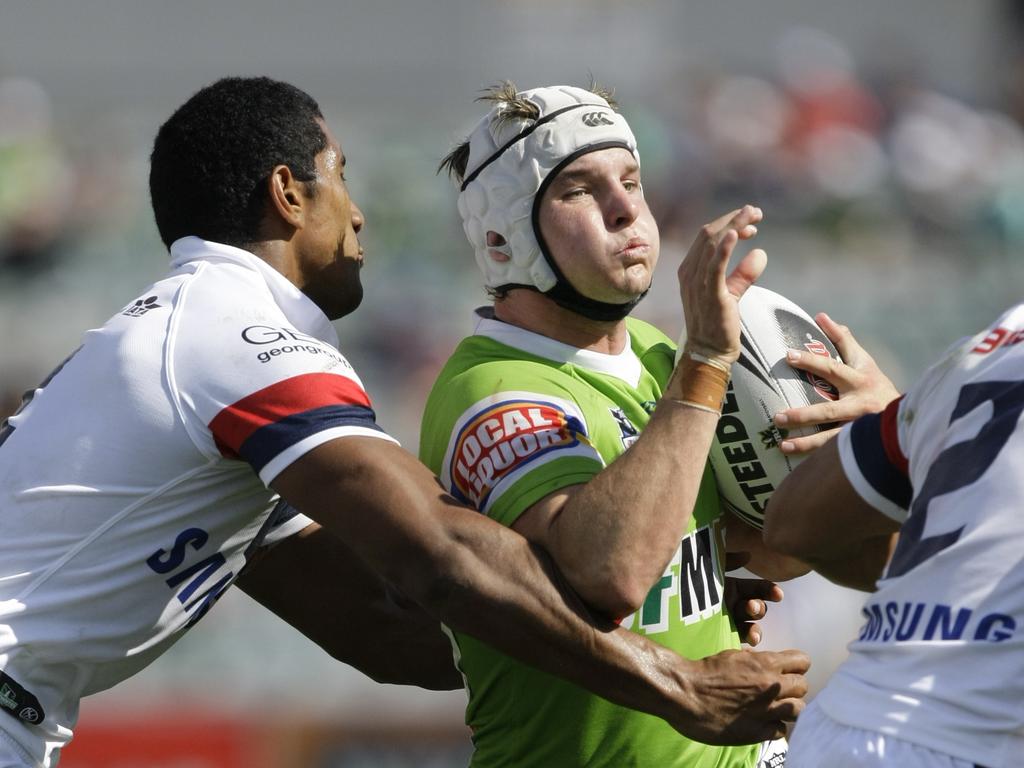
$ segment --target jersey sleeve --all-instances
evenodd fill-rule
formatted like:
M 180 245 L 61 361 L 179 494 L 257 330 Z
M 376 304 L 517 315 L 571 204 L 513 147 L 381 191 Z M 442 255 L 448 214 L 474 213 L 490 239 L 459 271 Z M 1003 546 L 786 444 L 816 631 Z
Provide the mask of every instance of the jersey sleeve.
M 315 521 L 303 514 L 283 500 L 279 500 L 267 521 L 254 542 L 255 548 L 271 548 L 278 543 L 301 531 Z
M 583 410 L 563 393 L 553 394 L 553 388 L 506 389 L 478 398 L 473 394 L 487 387 L 468 387 L 462 381 L 446 389 L 444 409 L 449 418 L 431 419 L 429 403 L 424 425 L 440 421 L 442 427 L 432 439 L 447 441 L 443 457 L 435 468 L 442 484 L 453 496 L 509 526 L 530 506 L 560 488 L 587 482 L 605 466 L 592 441 L 592 436 Z
M 378 425 L 370 399 L 354 369 L 333 343 L 298 331 L 271 302 L 253 301 L 249 307 L 210 307 L 209 286 L 195 286 L 195 295 L 184 302 L 193 305 L 170 335 L 169 387 L 177 395 L 192 438 L 205 453 L 246 461 L 268 486 L 286 467 L 312 449 L 332 439 L 357 435 L 395 441 Z M 201 328 L 195 318 L 207 318 Z M 260 285 L 252 286 L 258 297 Z
M 904 397 L 894 400 L 882 413 L 866 415 L 845 426 L 837 437 L 840 456 L 845 473 L 854 488 L 866 503 L 900 523 L 906 519 L 912 496 L 912 488 L 908 473 L 908 461 L 905 450 L 901 445 L 900 424 L 900 410 L 906 402 Z

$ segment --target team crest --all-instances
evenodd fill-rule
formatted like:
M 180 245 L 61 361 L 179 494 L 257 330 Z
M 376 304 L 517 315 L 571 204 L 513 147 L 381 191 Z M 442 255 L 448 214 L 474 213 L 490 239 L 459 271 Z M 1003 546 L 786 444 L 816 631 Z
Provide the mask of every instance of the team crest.
M 620 436 L 624 449 L 628 449 L 639 438 L 639 432 L 629 419 L 621 408 L 609 408 L 610 413 L 618 425 L 620 432 Z

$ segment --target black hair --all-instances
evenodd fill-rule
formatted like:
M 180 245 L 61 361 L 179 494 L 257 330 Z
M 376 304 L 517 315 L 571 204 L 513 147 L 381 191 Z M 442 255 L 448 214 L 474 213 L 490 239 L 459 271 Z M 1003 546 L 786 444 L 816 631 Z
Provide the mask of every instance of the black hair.
M 318 120 L 323 118 L 317 102 L 305 92 L 289 84 L 264 77 L 246 78 L 223 78 L 192 95 L 159 129 L 153 145 L 149 180 L 152 205 L 160 237 L 167 246 L 183 236 L 194 235 L 209 240 L 240 246 L 257 241 L 267 190 L 265 182 L 275 165 L 287 165 L 297 180 L 311 183 L 316 177 L 315 158 L 328 144 Z

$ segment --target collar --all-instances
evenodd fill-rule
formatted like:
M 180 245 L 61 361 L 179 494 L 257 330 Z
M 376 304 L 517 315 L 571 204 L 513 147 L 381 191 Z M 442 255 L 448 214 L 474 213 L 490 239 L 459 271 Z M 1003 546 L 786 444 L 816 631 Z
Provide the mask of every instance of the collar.
M 276 304 L 296 329 L 337 347 L 338 343 L 337 331 L 319 307 L 283 275 L 266 262 L 250 252 L 230 245 L 209 241 L 193 236 L 188 236 L 173 242 L 170 249 L 171 259 L 170 268 L 174 270 L 190 262 L 201 261 L 213 263 L 231 263 L 258 273 L 270 292 Z
M 537 333 L 504 322 L 494 317 L 493 308 L 486 305 L 475 310 L 477 320 L 474 335 L 486 337 L 503 344 L 558 363 L 568 363 L 590 371 L 613 376 L 635 388 L 639 383 L 643 368 L 630 343 L 619 354 L 607 354 L 575 347 Z

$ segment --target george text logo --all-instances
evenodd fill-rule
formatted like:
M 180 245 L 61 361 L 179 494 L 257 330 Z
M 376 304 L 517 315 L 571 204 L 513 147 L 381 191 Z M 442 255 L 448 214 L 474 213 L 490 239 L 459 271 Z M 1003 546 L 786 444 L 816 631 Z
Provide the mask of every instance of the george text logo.
M 316 338 L 299 332 L 291 328 L 260 325 L 245 327 L 241 333 L 242 339 L 247 343 L 255 346 L 266 347 L 270 345 L 277 345 L 260 351 L 256 356 L 260 363 L 267 363 L 276 357 L 296 353 L 304 353 L 314 355 L 323 355 L 330 359 L 333 365 L 340 365 L 351 370 L 352 366 L 335 348 Z

